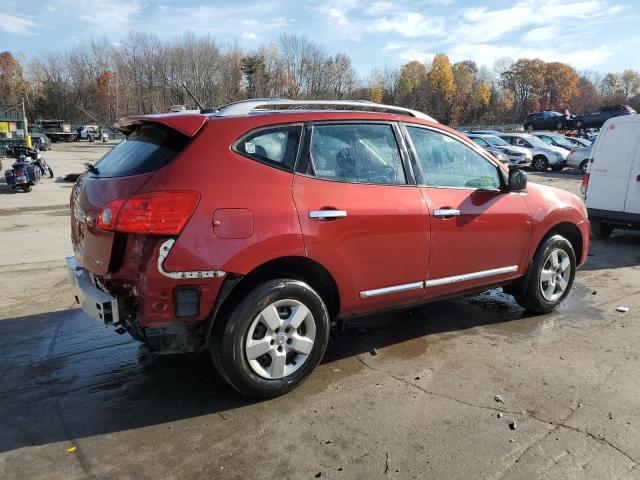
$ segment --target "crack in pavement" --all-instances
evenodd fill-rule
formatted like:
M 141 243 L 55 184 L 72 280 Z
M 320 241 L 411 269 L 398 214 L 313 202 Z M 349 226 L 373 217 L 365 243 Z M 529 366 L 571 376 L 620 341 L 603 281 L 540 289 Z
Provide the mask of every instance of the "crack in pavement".
M 559 421 L 548 420 L 534 415 L 527 411 L 520 411 L 506 410 L 490 406 L 473 404 L 450 395 L 430 391 L 419 386 L 401 377 L 396 376 L 382 369 L 374 367 L 363 360 L 360 356 L 356 355 L 355 358 L 363 365 L 367 368 L 384 375 L 390 378 L 420 391 L 427 394 L 442 398 L 446 398 L 459 404 L 479 409 L 512 414 L 519 415 L 556 427 L 553 431 L 557 430 L 557 428 L 563 428 L 586 435 L 600 443 L 608 446 L 615 450 L 634 464 L 634 468 L 640 464 L 640 462 L 634 458 L 629 454 L 603 437 L 599 437 L 588 431 L 569 425 L 565 423 L 576 410 L 571 409 L 571 413 Z

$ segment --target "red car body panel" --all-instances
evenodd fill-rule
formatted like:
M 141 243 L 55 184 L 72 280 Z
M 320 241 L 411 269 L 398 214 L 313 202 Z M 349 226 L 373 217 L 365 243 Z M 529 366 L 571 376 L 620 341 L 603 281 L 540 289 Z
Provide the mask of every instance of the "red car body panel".
M 419 282 L 425 279 L 429 254 L 429 223 L 428 212 L 417 188 L 408 186 L 371 185 L 329 181 L 295 174 L 293 193 L 301 224 L 307 255 L 328 269 L 339 286 L 343 316 L 381 308 L 387 308 L 392 305 L 411 303 L 421 299 L 424 294 L 422 289 L 385 295 L 362 298 L 360 293 L 392 286 Z M 347 217 L 331 220 L 315 220 L 309 218 L 309 211 L 324 210 L 346 210 Z
M 129 132 L 143 122 L 159 123 L 179 131 L 194 139 L 172 162 L 152 173 L 130 177 L 99 179 L 81 176 L 83 186 L 72 207 L 72 237 L 74 246 L 85 250 L 78 258 L 86 269 L 112 283 L 114 292 L 124 295 L 134 291 L 137 301 L 137 320 L 142 327 L 203 322 L 211 315 L 225 278 L 173 279 L 162 274 L 157 267 L 160 246 L 168 237 L 127 235 L 120 246 L 119 261 L 113 261 L 118 234 L 95 229 L 95 217 L 107 202 L 144 192 L 193 190 L 202 194 L 198 205 L 162 265 L 169 272 L 216 270 L 243 276 L 270 261 L 287 257 L 309 258 L 323 266 L 333 278 L 339 291 L 340 317 L 411 304 L 492 284 L 506 283 L 524 275 L 540 241 L 556 224 L 573 223 L 580 231 L 583 249 L 579 263 L 584 263 L 589 247 L 589 227 L 584 206 L 577 197 L 556 189 L 529 184 L 527 192 L 487 192 L 464 189 L 374 185 L 330 181 L 278 169 L 240 155 L 231 149 L 235 141 L 250 130 L 270 125 L 337 120 L 378 120 L 418 124 L 452 134 L 506 172 L 506 168 L 456 131 L 439 124 L 400 115 L 363 112 L 289 112 L 219 118 L 193 113 L 130 117 L 120 122 L 121 131 Z M 511 266 L 516 269 L 497 276 L 422 288 L 377 296 L 361 295 L 372 290 Z M 186 318 L 175 318 L 173 292 L 178 285 L 197 286 L 202 293 L 199 314 Z M 346 217 L 333 220 L 311 220 L 308 212 L 329 208 L 348 211 Z M 460 209 L 460 217 L 446 218 L 432 216 L 433 210 L 446 207 Z M 86 232 L 77 223 L 77 214 L 86 216 Z
M 517 192 L 492 192 L 463 189 L 435 188 L 421 187 L 422 192 L 431 212 L 437 209 L 458 209 L 461 215 L 453 217 L 441 217 L 431 216 L 431 252 L 427 280 L 432 280 L 508 267 L 517 266 L 517 270 L 493 276 L 492 279 L 499 282 L 523 275 L 526 269 L 531 230 L 528 208 L 524 200 L 525 194 Z M 433 298 L 486 284 L 486 277 L 462 282 L 427 287 L 427 297 Z

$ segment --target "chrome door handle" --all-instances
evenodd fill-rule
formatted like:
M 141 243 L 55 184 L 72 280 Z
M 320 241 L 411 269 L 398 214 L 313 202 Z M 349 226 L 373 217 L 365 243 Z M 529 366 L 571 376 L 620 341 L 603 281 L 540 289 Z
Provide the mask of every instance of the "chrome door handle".
M 309 211 L 309 219 L 317 219 L 321 220 L 326 219 L 333 219 L 345 217 L 347 216 L 347 211 L 341 210 L 319 210 L 315 211 Z
M 459 216 L 460 214 L 460 210 L 454 209 L 437 209 L 433 211 L 433 215 L 439 217 L 444 217 Z

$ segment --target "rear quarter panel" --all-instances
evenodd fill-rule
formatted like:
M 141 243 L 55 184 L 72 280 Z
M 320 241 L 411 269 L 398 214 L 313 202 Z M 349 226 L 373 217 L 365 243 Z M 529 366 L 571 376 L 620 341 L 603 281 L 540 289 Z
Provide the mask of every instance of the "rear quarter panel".
M 241 134 L 263 124 L 259 118 L 244 117 L 236 119 L 211 120 L 198 135 L 192 144 L 173 162 L 158 172 L 145 187 L 144 191 L 165 190 L 191 190 L 200 192 L 201 199 L 193 215 L 179 237 L 165 262 L 165 269 L 169 271 L 202 270 L 216 269 L 239 274 L 245 274 L 266 261 L 283 256 L 304 256 L 305 252 L 299 222 L 291 193 L 293 174 L 249 159 L 232 151 L 230 146 Z M 237 238 L 229 238 L 229 231 L 225 230 L 225 238 L 216 237 L 213 226 L 214 214 L 219 209 L 242 209 L 249 212 L 253 220 L 252 229 L 244 228 Z

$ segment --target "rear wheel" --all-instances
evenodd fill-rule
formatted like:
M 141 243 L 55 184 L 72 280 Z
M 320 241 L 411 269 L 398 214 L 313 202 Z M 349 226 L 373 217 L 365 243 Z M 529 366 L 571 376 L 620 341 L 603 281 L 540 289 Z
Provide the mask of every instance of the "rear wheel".
M 20 187 L 22 190 L 22 191 L 26 193 L 31 192 L 32 188 L 32 185 L 28 184 L 21 184 Z
M 584 122 L 581 120 L 577 120 L 575 124 L 578 129 L 580 129 L 584 127 Z
M 542 242 L 533 258 L 527 282 L 514 296 L 517 302 L 526 309 L 536 313 L 548 313 L 556 309 L 570 292 L 575 277 L 576 265 L 576 259 L 574 250 L 570 242 L 560 235 L 553 235 Z
M 322 359 L 328 342 L 329 332 L 329 315 L 322 298 L 307 284 L 298 280 L 281 278 L 263 282 L 254 287 L 231 311 L 225 312 L 215 322 L 210 341 L 210 349 L 213 362 L 223 378 L 241 394 L 255 398 L 271 398 L 286 393 L 302 383 Z
M 612 233 L 614 229 L 614 226 L 603 221 L 591 221 L 591 229 L 593 234 L 595 238 L 605 239 L 609 237 Z
M 564 127 L 564 122 L 560 121 L 559 120 L 556 124 L 556 129 L 558 130 L 562 130 Z
M 582 161 L 579 167 L 579 169 L 583 175 L 587 173 L 588 164 L 588 160 L 583 160 L 585 161 Z
M 534 157 L 532 162 L 532 166 L 535 170 L 542 171 L 546 171 L 549 165 L 548 162 L 547 158 L 542 155 L 537 155 L 539 156 Z
M 528 124 L 524 126 L 525 130 L 528 131 L 533 131 L 533 126 L 532 124 Z

